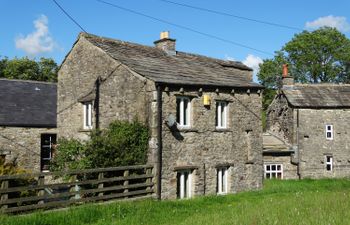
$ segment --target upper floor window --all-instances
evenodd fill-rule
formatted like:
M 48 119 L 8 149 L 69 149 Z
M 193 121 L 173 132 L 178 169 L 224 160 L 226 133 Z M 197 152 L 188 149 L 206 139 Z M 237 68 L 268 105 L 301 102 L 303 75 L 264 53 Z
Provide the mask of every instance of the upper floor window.
M 329 140 L 333 140 L 333 125 L 326 125 L 326 139 Z
M 83 103 L 83 111 L 84 115 L 83 126 L 84 129 L 92 129 L 92 102 L 87 102 Z
M 180 126 L 185 127 L 189 127 L 190 125 L 190 120 L 191 104 L 190 99 L 187 97 L 177 97 L 176 101 L 177 105 L 177 121 Z
M 228 191 L 228 168 L 226 167 L 222 167 L 224 168 L 218 168 L 217 171 L 217 193 L 220 194 L 226 194 Z
M 219 128 L 227 128 L 227 102 L 223 101 L 217 101 L 216 104 L 216 127 Z
M 326 170 L 328 171 L 332 171 L 333 169 L 333 157 L 331 156 L 326 156 Z
M 192 196 L 192 171 L 190 170 L 179 170 L 177 174 L 177 197 L 181 199 L 186 198 L 191 198 Z

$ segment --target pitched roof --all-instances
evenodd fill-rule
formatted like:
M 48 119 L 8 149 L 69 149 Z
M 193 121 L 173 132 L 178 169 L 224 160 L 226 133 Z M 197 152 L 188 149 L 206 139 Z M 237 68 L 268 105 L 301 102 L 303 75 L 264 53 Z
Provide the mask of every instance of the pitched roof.
M 344 84 L 309 84 L 305 85 L 301 84 L 295 84 L 297 85 L 283 86 L 282 91 L 285 96 L 290 104 L 295 107 L 306 108 L 350 108 L 350 85 Z
M 262 88 L 264 87 L 251 81 L 243 71 L 252 71 L 252 69 L 239 62 L 231 61 L 226 61 L 177 51 L 175 55 L 169 55 L 164 51 L 157 48 L 101 37 L 85 33 L 79 34 L 86 38 L 89 42 L 103 50 L 114 59 L 124 64 L 137 73 L 156 82 L 170 84 L 193 85 L 223 86 L 232 87 L 254 87 Z
M 32 127 L 56 127 L 56 113 L 57 91 L 56 84 L 52 83 L 30 81 L 16 80 L 0 79 L 0 126 Z

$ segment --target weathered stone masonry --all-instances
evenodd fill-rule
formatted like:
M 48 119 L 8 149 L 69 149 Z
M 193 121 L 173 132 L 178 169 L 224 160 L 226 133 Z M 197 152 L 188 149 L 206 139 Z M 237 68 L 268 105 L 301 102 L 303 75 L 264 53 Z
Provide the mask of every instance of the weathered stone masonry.
M 181 77 L 175 77 L 176 71 L 166 68 L 165 74 L 158 72 L 168 66 L 172 66 L 184 57 L 190 64 L 198 60 L 202 60 L 199 68 L 204 71 L 207 62 L 218 68 L 217 73 L 228 73 L 235 80 L 239 75 L 239 82 L 247 82 L 247 86 L 251 85 L 251 70 L 238 63 L 236 68 L 227 62 L 181 53 L 169 56 L 156 48 L 121 42 L 115 40 L 100 38 L 92 35 L 82 34 L 61 66 L 58 77 L 58 131 L 59 137 L 78 138 L 85 141 L 88 137 L 89 130 L 83 130 L 83 101 L 92 101 L 94 106 L 93 119 L 93 126 L 96 127 L 96 120 L 98 116 L 99 128 L 105 128 L 112 120 L 126 120 L 130 121 L 136 118 L 149 126 L 151 134 L 149 145 L 148 163 L 158 164 L 159 146 L 157 137 L 159 126 L 158 119 L 157 85 L 160 85 L 162 94 L 162 113 L 161 117 L 162 135 L 162 145 L 161 198 L 177 198 L 177 170 L 182 169 L 190 169 L 193 175 L 192 186 L 192 195 L 215 194 L 217 187 L 217 167 L 224 166 L 229 168 L 228 174 L 229 192 L 235 192 L 260 188 L 262 184 L 262 168 L 261 103 L 260 86 L 229 88 L 219 85 L 215 86 L 179 84 L 174 84 L 172 80 L 182 83 Z M 176 115 L 176 96 L 188 96 L 191 100 L 191 128 L 174 131 L 167 126 L 166 122 L 170 114 Z M 228 128 L 221 130 L 216 130 L 215 126 L 216 106 L 216 100 L 223 100 L 228 102 Z M 162 79 L 168 79 L 172 82 L 157 82 L 152 79 L 153 74 L 159 73 Z M 209 95 L 211 100 L 210 107 L 203 105 L 203 95 Z M 193 68 L 176 67 L 175 69 L 188 71 Z M 194 79 L 200 80 L 201 74 L 196 74 Z M 96 115 L 96 108 L 100 112 Z M 224 68 L 221 64 L 227 63 Z M 157 62 L 153 68 L 153 62 Z
M 285 85 L 269 107 L 268 111 L 267 130 L 271 133 L 283 139 L 291 145 L 289 159 L 283 158 L 277 154 L 269 156 L 264 153 L 264 163 L 277 162 L 282 163 L 287 170 L 283 178 L 301 178 L 346 177 L 350 176 L 350 135 L 349 131 L 350 113 L 350 106 L 349 97 L 350 86 L 343 84 L 312 84 L 308 85 L 296 84 L 294 85 Z M 327 126 L 332 126 L 332 138 L 327 138 Z M 328 163 L 332 168 L 327 168 L 327 157 L 331 158 Z

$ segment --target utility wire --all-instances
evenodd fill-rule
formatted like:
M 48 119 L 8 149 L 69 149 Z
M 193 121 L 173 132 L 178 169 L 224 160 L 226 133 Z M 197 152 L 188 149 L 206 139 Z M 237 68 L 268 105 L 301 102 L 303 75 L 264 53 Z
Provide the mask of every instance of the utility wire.
M 223 12 L 209 9 L 187 4 L 181 3 L 176 2 L 168 0 L 159 0 L 159 1 L 171 4 L 189 8 L 197 10 L 211 13 L 235 18 L 254 22 L 268 25 L 273 26 L 289 29 L 293 30 L 302 31 L 303 29 L 296 27 L 281 24 L 265 21 L 256 19 L 240 16 L 233 14 Z
M 103 0 L 95 0 L 98 2 L 117 8 L 121 10 L 125 11 L 141 16 L 148 18 L 152 20 L 160 22 L 176 27 L 199 34 L 203 36 L 204 36 L 224 42 L 244 48 L 252 50 L 271 56 L 273 56 L 274 55 L 270 52 L 269 52 L 252 47 L 242 44 L 226 39 L 222 38 L 218 36 L 199 31 L 189 27 L 178 24 L 165 20 L 154 17 L 149 15 L 120 6 Z
M 71 16 L 67 13 L 69 12 L 66 12 L 62 6 L 60 5 L 59 4 L 56 0 L 52 0 L 59 8 L 65 15 L 77 25 L 80 29 L 86 33 L 87 33 L 85 29 Z

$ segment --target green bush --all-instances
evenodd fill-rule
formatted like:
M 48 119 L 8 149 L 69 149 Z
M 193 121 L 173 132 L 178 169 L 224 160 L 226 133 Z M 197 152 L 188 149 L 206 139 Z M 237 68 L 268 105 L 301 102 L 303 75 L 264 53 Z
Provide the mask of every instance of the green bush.
M 88 168 L 89 166 L 88 162 L 85 156 L 86 146 L 82 143 L 77 140 L 73 139 L 67 139 L 63 138 L 58 140 L 58 144 L 54 152 L 54 154 L 53 159 L 49 168 L 53 171 L 69 170 L 76 169 L 81 169 Z
M 132 122 L 122 121 L 115 121 L 110 124 L 107 129 L 93 131 L 90 136 L 90 140 L 83 143 L 73 139 L 60 139 L 53 159 L 51 169 L 54 171 L 58 171 L 68 169 L 74 169 L 95 168 L 120 166 L 142 164 L 146 163 L 147 158 L 147 154 L 149 134 L 148 128 L 137 121 Z

